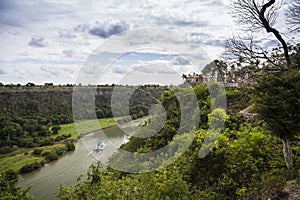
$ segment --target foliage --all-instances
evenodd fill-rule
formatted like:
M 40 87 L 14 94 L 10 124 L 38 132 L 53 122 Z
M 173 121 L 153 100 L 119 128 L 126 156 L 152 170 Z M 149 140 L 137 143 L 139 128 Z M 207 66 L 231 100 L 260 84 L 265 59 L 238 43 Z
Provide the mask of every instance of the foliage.
M 28 173 L 32 171 L 41 167 L 42 165 L 42 164 L 38 162 L 34 162 L 34 163 L 27 164 L 23 166 L 20 170 L 21 173 Z
M 41 146 L 51 145 L 57 142 L 68 138 L 73 139 L 78 139 L 74 125 L 63 125 L 73 122 L 72 107 L 72 88 L 68 87 L 35 87 L 14 87 L 8 88 L 4 87 L 0 87 L 0 117 L 0 144 L 1 152 L 8 153 L 14 150 L 13 146 L 31 148 Z M 133 119 L 147 115 L 149 107 L 156 102 L 165 88 L 160 86 L 151 85 L 137 87 L 131 86 L 124 86 L 124 89 L 134 89 L 133 97 L 130 100 L 129 111 Z M 112 117 L 111 106 L 111 97 L 114 87 L 110 86 L 100 86 L 96 88 L 95 103 L 96 106 L 95 111 L 98 118 Z M 86 130 L 93 131 L 99 128 L 94 125 L 88 125 Z M 85 121 L 88 119 L 89 111 L 86 111 L 88 116 L 80 116 Z M 99 126 L 107 127 L 106 123 L 101 121 Z M 93 89 L 82 87 L 83 92 Z M 69 131 L 65 131 L 67 126 L 72 126 Z M 113 125 L 115 124 L 111 122 L 106 122 Z M 90 122 L 86 122 L 87 124 L 92 123 Z M 86 124 L 84 122 L 80 125 Z
M 34 149 L 33 154 L 34 155 L 40 155 L 41 154 L 43 150 L 40 148 L 36 148 L 38 149 Z
M 66 143 L 67 151 L 74 151 L 75 149 L 75 145 L 72 143 Z
M 218 129 L 223 128 L 223 124 L 226 122 L 224 121 L 229 119 L 229 116 L 227 115 L 225 110 L 221 108 L 217 108 L 215 109 L 209 114 L 208 115 L 208 124 L 210 127 L 210 128 L 214 129 Z
M 58 134 L 58 131 L 62 128 L 58 125 L 56 125 L 51 128 L 52 134 Z
M 55 152 L 46 152 L 42 155 L 46 158 L 47 161 L 51 161 L 59 159 L 58 158 L 58 154 Z
M 155 171 L 141 174 L 135 174 L 121 173 L 112 169 L 104 169 L 100 164 L 91 166 L 89 171 L 86 177 L 81 177 L 74 186 L 61 186 L 59 195 L 60 199 L 170 199 L 268 199 L 274 191 L 281 190 L 284 186 L 287 179 L 294 178 L 285 172 L 283 159 L 279 149 L 273 146 L 279 146 L 280 140 L 269 133 L 263 128 L 251 128 L 254 124 L 246 124 L 238 130 L 225 129 L 212 150 L 205 158 L 200 159 L 197 154 L 207 133 L 203 128 L 197 132 L 196 138 L 186 153 L 180 157 L 175 162 L 168 166 Z M 176 135 L 173 140 L 182 140 L 185 135 Z
M 214 76 L 217 72 L 218 78 L 217 82 L 222 82 L 224 78 L 227 71 L 228 65 L 223 61 L 219 60 L 215 60 L 205 66 L 202 71 L 201 71 L 203 75 L 210 76 Z
M 300 106 L 300 89 L 300 73 L 296 70 L 291 70 L 289 71 L 283 72 L 263 77 L 260 79 L 258 79 L 258 83 L 255 87 L 255 91 L 253 97 L 253 101 L 255 106 L 255 110 L 263 120 L 267 123 L 269 128 L 273 133 L 281 138 L 293 139 L 295 135 L 299 134 L 300 126 L 299 122 L 300 118 L 300 112 L 299 114 Z
M 235 114 L 248 106 L 251 93 L 257 102 L 268 97 L 268 105 L 270 105 L 277 99 L 284 102 L 282 112 L 293 111 L 286 103 L 293 103 L 294 111 L 293 115 L 297 116 L 299 93 L 299 73 L 285 72 L 280 74 L 264 77 L 258 81 L 258 87 L 264 91 L 269 91 L 260 87 L 265 83 L 276 95 L 272 98 L 262 94 L 252 88 L 248 87 L 227 90 L 229 108 L 227 113 L 220 107 L 221 103 L 216 99 L 225 97 L 218 84 L 205 85 L 201 84 L 191 89 L 186 89 L 175 87 L 163 91 L 158 103 L 165 109 L 166 119 L 160 131 L 155 132 L 157 127 L 151 127 L 151 121 L 163 121 L 162 113 L 154 113 L 152 117 L 136 134 L 152 135 L 146 138 L 132 137 L 122 148 L 135 154 L 151 152 L 168 145 L 168 151 L 161 153 L 154 159 L 143 163 L 143 166 L 138 166 L 133 162 L 126 166 L 123 157 L 116 153 L 109 159 L 109 164 L 121 165 L 129 169 L 148 168 L 158 167 L 155 171 L 137 174 L 132 174 L 115 170 L 111 168 L 104 168 L 100 163 L 91 166 L 86 175 L 80 176 L 72 186 L 61 186 L 58 198 L 63 199 L 178 199 L 267 199 L 274 194 L 283 191 L 286 181 L 298 177 L 296 171 L 286 171 L 284 164 L 284 160 L 281 154 L 282 145 L 279 137 L 270 133 L 263 121 L 246 121 Z M 74 145 L 67 141 L 61 144 L 56 144 L 60 139 L 71 134 L 66 140 L 77 138 L 73 134 L 76 130 L 75 124 L 63 124 L 56 135 L 50 127 L 56 126 L 52 122 L 48 125 L 41 119 L 42 127 L 34 120 L 29 121 L 39 129 L 25 125 L 27 121 L 12 117 L 7 124 L 4 118 L 0 123 L 5 125 L 3 140 L 13 146 L 3 146 L 6 152 L 15 147 L 10 134 L 22 136 L 26 127 L 26 134 L 32 134 L 31 138 L 23 137 L 22 142 L 32 143 L 33 146 L 40 145 L 42 141 L 41 133 L 45 143 L 53 141 L 55 145 L 49 146 L 37 147 L 33 150 L 24 150 L 13 160 L 26 160 L 18 169 L 30 170 L 47 160 L 55 159 L 68 150 L 73 150 Z M 200 114 L 200 123 L 198 128 L 192 129 L 186 128 L 179 130 L 179 126 L 188 127 L 188 124 L 181 124 L 181 113 L 190 107 L 184 105 L 180 105 L 179 100 L 189 100 L 192 94 L 196 96 L 199 109 L 191 110 L 189 116 L 190 122 Z M 208 155 L 203 158 L 199 158 L 199 151 L 204 144 L 205 139 L 215 132 L 214 126 L 208 129 L 209 125 L 224 123 L 221 136 L 210 148 Z M 101 127 L 110 126 L 116 123 L 112 118 L 103 120 L 83 120 L 79 122 L 85 133 L 95 130 L 100 122 Z M 130 113 L 132 118 L 136 115 L 143 115 L 139 112 L 147 107 L 155 99 L 151 99 L 146 105 L 132 106 L 137 104 L 132 104 Z M 296 136 L 293 149 L 295 153 L 294 158 L 298 163 L 300 153 L 299 140 Z M 289 118 L 280 123 L 289 122 L 295 130 L 300 130 L 293 118 Z M 129 116 L 123 116 L 116 120 L 121 123 L 128 120 Z M 110 88 L 102 89 L 99 95 L 109 94 Z M 5 156 L 0 164 L 14 161 Z M 190 146 L 182 155 L 178 154 L 186 145 Z M 97 110 L 101 115 L 110 113 L 103 110 Z M 282 93 L 287 93 L 290 98 L 284 99 Z M 279 81 L 278 85 L 271 81 L 275 80 Z M 210 92 L 215 93 L 214 97 L 210 96 Z M 17 192 L 9 197 L 18 196 Z M 282 90 L 283 85 L 287 88 Z M 145 88 L 140 91 L 146 92 Z M 194 140 L 191 144 L 187 142 Z M 19 147 L 17 151 L 22 151 Z M 11 187 L 16 190 L 15 186 Z
M 4 173 L 0 173 L 0 199 L 7 200 L 33 200 L 34 198 L 28 194 L 29 189 L 23 190 L 22 190 L 18 187 L 16 187 L 17 179 L 17 174 L 11 171 L 8 171 Z
M 239 88 L 227 88 L 226 91 L 227 107 L 227 111 L 231 113 L 236 114 L 240 111 L 246 108 L 251 105 L 251 95 L 253 91 L 253 88 L 251 87 L 243 86 Z
M 298 177 L 297 173 L 293 175 L 285 169 L 284 160 L 281 154 L 282 145 L 280 139 L 269 132 L 264 122 L 258 120 L 246 122 L 237 116 L 227 114 L 220 108 L 206 114 L 206 126 L 202 126 L 198 131 L 190 133 L 176 134 L 179 125 L 176 119 L 180 113 L 177 97 L 174 93 L 175 89 L 163 93 L 161 100 L 169 117 L 162 129 L 155 135 L 146 139 L 132 137 L 128 143 L 121 148 L 136 153 L 149 153 L 167 144 L 169 145 L 169 150 L 158 155 L 155 159 L 143 163 L 143 166 L 137 166 L 134 161 L 126 166 L 124 159 L 120 154 L 114 154 L 110 161 L 111 166 L 121 165 L 125 168 L 131 169 L 156 166 L 158 169 L 152 172 L 137 174 L 132 174 L 118 171 L 111 168 L 105 169 L 99 165 L 91 167 L 86 177 L 82 177 L 72 187 L 61 186 L 59 195 L 60 199 L 229 199 L 267 199 L 276 193 L 282 191 L 286 181 Z M 220 137 L 211 148 L 209 154 L 203 158 L 199 158 L 199 151 L 203 145 L 203 142 L 212 130 L 206 130 L 207 124 L 224 122 L 225 126 Z M 198 97 L 198 105 L 209 110 L 212 101 L 207 94 L 207 88 L 200 84 L 193 89 Z M 192 138 L 194 140 L 187 151 L 182 155 L 175 155 L 185 146 L 184 142 Z M 240 91 L 227 91 L 234 96 L 240 96 L 249 95 L 249 90 L 245 88 Z M 171 164 L 164 166 L 173 155 Z M 235 100 L 229 103 L 237 104 L 240 102 Z M 294 148 L 299 154 L 299 148 Z M 147 132 L 152 130 L 142 129 Z M 300 144 L 297 139 L 295 144 Z M 237 107 L 233 104 L 232 108 Z M 143 128 L 147 128 L 146 124 Z
M 6 146 L 1 148 L 5 154 L 1 156 L 0 163 L 0 171 L 4 171 L 8 169 L 11 169 L 16 172 L 19 172 L 21 168 L 27 164 L 29 165 L 36 162 L 47 162 L 45 156 L 44 152 L 51 151 L 61 154 L 66 151 L 74 151 L 75 145 L 71 143 L 78 138 L 78 135 L 74 123 L 69 124 L 63 124 L 57 135 L 52 135 L 48 138 L 42 138 L 38 140 L 36 139 L 34 140 L 30 138 L 23 138 L 32 142 L 37 142 L 40 144 L 52 141 L 54 143 L 49 146 L 34 147 L 34 149 L 28 148 L 22 149 L 24 148 L 19 148 L 15 146 L 11 147 Z M 84 129 L 82 133 L 84 134 L 98 129 L 98 124 L 103 128 L 109 127 L 115 125 L 115 121 L 111 118 L 103 118 L 105 119 L 93 120 L 88 120 L 80 122 L 80 126 Z M 41 146 L 37 144 L 33 146 Z
M 300 123 L 299 125 L 300 115 L 299 111 L 300 109 L 300 89 L 300 75 L 299 71 L 295 69 L 291 69 L 291 70 L 267 76 L 264 77 L 258 80 L 258 84 L 255 88 L 255 91 L 253 100 L 256 112 L 259 114 L 260 118 L 264 120 L 267 124 L 269 129 L 275 135 L 281 138 L 283 143 L 283 152 L 286 164 L 288 169 L 292 168 L 294 164 L 292 154 L 292 147 L 291 143 L 295 138 L 295 136 L 299 135 Z

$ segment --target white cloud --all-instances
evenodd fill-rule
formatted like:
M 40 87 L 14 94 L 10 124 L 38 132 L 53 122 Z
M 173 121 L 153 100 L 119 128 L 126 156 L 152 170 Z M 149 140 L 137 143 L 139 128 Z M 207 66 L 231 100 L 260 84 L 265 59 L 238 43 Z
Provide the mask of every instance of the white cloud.
M 185 59 L 181 56 L 177 56 L 173 59 L 172 64 L 177 65 L 186 65 L 190 64 L 188 60 Z
M 67 57 L 72 57 L 74 53 L 72 49 L 71 51 L 70 49 L 68 50 L 63 50 L 63 54 Z
M 28 82 L 33 82 L 37 84 L 43 84 L 46 82 L 54 82 L 55 84 L 74 83 L 76 79 L 76 76 L 78 72 L 76 65 L 67 65 L 67 66 L 55 64 L 42 64 L 38 63 L 34 64 L 30 63 L 27 63 L 25 68 L 17 64 L 9 64 L 11 65 L 4 64 L 0 64 L 0 68 L 5 67 L 6 74 L 1 75 L 1 82 L 6 83 L 18 83 L 25 84 Z
M 149 43 L 149 49 L 165 45 L 165 50 L 174 49 L 180 54 L 192 54 L 196 52 L 198 56 L 207 53 L 204 57 L 217 58 L 223 50 L 223 42 L 237 30 L 228 12 L 230 0 L 183 0 L 165 1 L 157 0 L 149 1 L 131 0 L 126 1 L 112 0 L 108 1 L 100 0 L 92 0 L 88 2 L 77 0 L 67 1 L 51 0 L 36 0 L 28 1 L 14 0 L 12 1 L 0 1 L 0 65 L 6 73 L 1 75 L 8 82 L 17 82 L 21 80 L 32 79 L 37 82 L 50 77 L 54 81 L 60 82 L 64 80 L 60 73 L 55 74 L 55 70 L 61 70 L 63 66 L 73 71 L 79 71 L 80 63 L 84 62 L 97 46 L 97 51 L 101 51 L 101 44 L 105 43 L 112 46 L 106 49 L 116 53 L 122 53 L 125 48 L 132 47 L 131 51 L 138 51 L 138 47 L 144 47 Z M 187 70 L 189 65 L 185 66 L 185 59 L 178 58 L 167 62 L 156 58 L 152 60 L 158 66 L 157 73 L 166 74 L 173 70 L 182 71 Z M 182 35 L 187 37 L 187 41 L 170 36 L 166 43 L 166 37 L 161 37 L 156 33 L 150 32 L 138 34 L 125 34 L 129 29 L 153 27 L 175 31 Z M 126 66 L 121 66 L 112 70 L 114 77 L 127 72 Z M 106 43 L 115 35 L 123 32 L 125 36 L 120 40 L 110 44 Z M 139 69 L 147 71 L 150 66 L 149 62 Z M 87 68 L 87 72 L 92 73 L 95 68 Z M 169 63 L 170 71 L 162 66 Z M 41 63 L 45 66 L 51 65 L 51 68 L 41 68 Z M 65 78 L 65 83 L 69 82 L 69 78 Z M 75 60 L 78 64 L 71 64 Z M 165 54 L 171 53 L 166 50 Z M 10 69 L 15 68 L 17 72 Z
M 123 66 L 124 67 L 120 66 L 117 66 L 112 68 L 112 72 L 118 74 L 126 74 L 130 72 L 130 69 Z
M 70 31 L 59 31 L 58 33 L 60 38 L 68 38 L 66 39 L 75 38 L 77 37 L 76 34 L 75 34 Z
M 128 24 L 122 21 L 118 21 L 112 22 L 111 21 L 102 23 L 96 22 L 96 24 L 94 26 L 90 27 L 89 32 L 91 34 L 97 36 L 101 38 L 107 38 L 113 35 L 115 35 L 123 32 L 127 30 L 128 30 L 129 26 Z
M 42 37 L 32 37 L 28 44 L 29 46 L 41 48 L 42 47 L 44 47 L 48 45 L 44 38 Z
M 6 72 L 2 69 L 0 69 L 0 76 L 2 74 L 6 74 Z

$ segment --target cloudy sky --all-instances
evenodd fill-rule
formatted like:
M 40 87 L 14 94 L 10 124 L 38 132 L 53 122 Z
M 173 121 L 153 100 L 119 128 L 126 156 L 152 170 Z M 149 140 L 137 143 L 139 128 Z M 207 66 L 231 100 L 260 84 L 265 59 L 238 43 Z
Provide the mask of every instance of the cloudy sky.
M 238 34 L 238 29 L 235 25 L 229 13 L 229 0 L 174 0 L 170 1 L 154 0 L 149 1 L 141 0 L 91 0 L 87 1 L 75 0 L 67 0 L 63 1 L 57 0 L 0 0 L 0 82 L 5 84 L 33 82 L 37 84 L 42 84 L 46 82 L 52 82 L 56 84 L 83 82 L 82 77 L 97 77 L 97 83 L 125 83 L 134 84 L 140 81 L 147 83 L 161 82 L 167 84 L 180 82 L 180 73 L 192 73 L 211 60 L 218 58 L 224 50 L 225 41 L 234 34 Z

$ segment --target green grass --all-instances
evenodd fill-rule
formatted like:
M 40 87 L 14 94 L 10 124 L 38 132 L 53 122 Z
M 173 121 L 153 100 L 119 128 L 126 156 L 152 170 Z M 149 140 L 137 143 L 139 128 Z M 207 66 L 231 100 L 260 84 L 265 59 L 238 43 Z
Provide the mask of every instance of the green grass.
M 64 141 L 69 139 L 76 140 L 80 134 L 85 134 L 97 130 L 101 127 L 101 128 L 105 128 L 113 126 L 116 124 L 115 120 L 112 118 L 102 118 L 104 119 L 86 120 L 78 123 L 76 128 L 74 123 L 61 125 L 61 129 L 57 135 L 49 136 L 54 138 L 60 135 L 66 134 L 71 134 L 71 137 L 64 140 L 58 142 L 52 145 L 48 146 L 32 148 L 20 148 L 14 152 L 10 153 L 5 157 L 0 158 L 0 171 L 12 170 L 18 172 L 24 165 L 29 164 L 36 162 L 45 162 L 45 158 L 41 155 L 37 156 L 32 155 L 33 150 L 37 148 L 39 149 L 43 149 L 43 152 L 47 151 L 51 151 L 59 148 L 65 146 Z
M 44 157 L 41 156 L 43 155 L 35 156 L 32 153 L 34 149 L 43 149 L 42 153 L 41 154 L 46 151 L 55 151 L 55 150 L 65 146 L 66 145 L 62 143 L 58 143 L 53 145 L 41 147 L 31 148 L 22 148 L 17 154 L 13 154 L 9 156 L 1 158 L 0 161 L 0 171 L 5 171 L 9 169 L 14 171 L 18 173 L 23 166 L 27 164 L 30 164 L 36 162 L 44 162 L 46 161 Z
M 87 120 L 76 123 L 66 124 L 61 125 L 61 129 L 59 130 L 59 134 L 51 136 L 51 137 L 55 137 L 59 135 L 67 134 L 71 134 L 71 137 L 67 139 L 77 139 L 78 137 L 78 135 L 85 134 L 93 131 L 98 130 L 101 128 L 105 128 L 113 126 L 116 124 L 114 118 L 102 118 L 104 119 Z
M 31 151 L 25 151 L 29 153 L 26 156 L 24 153 L 20 153 L 12 156 L 5 157 L 1 159 L 0 160 L 0 171 L 12 170 L 16 172 L 20 172 L 19 171 L 24 165 L 36 162 L 40 162 L 44 160 L 44 158 L 42 157 L 36 157 L 31 154 Z

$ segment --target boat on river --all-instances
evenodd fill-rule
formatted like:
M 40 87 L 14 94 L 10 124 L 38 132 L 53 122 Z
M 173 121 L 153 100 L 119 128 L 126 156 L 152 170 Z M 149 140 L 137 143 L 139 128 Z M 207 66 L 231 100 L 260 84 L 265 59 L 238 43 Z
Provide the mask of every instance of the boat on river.
M 105 149 L 106 144 L 99 140 L 96 144 L 96 146 L 93 150 L 97 152 L 103 151 L 104 147 Z

